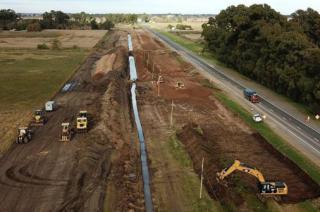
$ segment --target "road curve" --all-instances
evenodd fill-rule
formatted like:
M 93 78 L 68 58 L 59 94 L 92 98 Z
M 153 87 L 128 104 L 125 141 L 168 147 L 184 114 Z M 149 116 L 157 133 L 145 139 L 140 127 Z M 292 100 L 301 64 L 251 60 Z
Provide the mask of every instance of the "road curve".
M 314 155 L 318 158 L 320 158 L 320 130 L 308 126 L 293 116 L 289 114 L 284 110 L 278 106 L 274 104 L 271 100 L 259 95 L 261 98 L 261 102 L 255 106 L 270 116 L 274 121 L 291 134 L 292 134 L 296 141 L 297 142 L 302 143 L 304 147 L 313 152 Z M 184 56 L 186 56 L 190 62 L 195 64 L 202 68 L 202 69 L 222 82 L 231 86 L 240 91 L 242 91 L 245 87 L 231 77 L 225 74 L 198 56 L 158 32 L 150 28 L 145 28 L 150 32 L 169 46 L 177 51 L 184 53 Z

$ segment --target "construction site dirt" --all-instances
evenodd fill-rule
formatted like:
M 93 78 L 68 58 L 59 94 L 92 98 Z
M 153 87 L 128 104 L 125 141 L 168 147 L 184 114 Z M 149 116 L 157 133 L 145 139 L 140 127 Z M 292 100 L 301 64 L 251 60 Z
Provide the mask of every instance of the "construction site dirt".
M 54 99 L 58 105 L 58 109 L 48 114 L 48 121 L 44 126 L 34 129 L 34 136 L 29 144 L 14 144 L 10 150 L 0 159 L 0 211 L 101 211 L 105 209 L 112 211 L 126 211 L 130 209 L 138 209 L 143 210 L 143 196 L 139 163 L 139 157 L 135 141 L 136 137 L 132 122 L 128 94 L 129 89 L 127 81 L 127 44 L 125 31 L 111 31 L 99 42 L 74 75 L 69 81 L 73 85 L 71 89 L 57 93 Z M 75 135 L 70 142 L 59 142 L 61 134 L 61 122 L 70 122 L 75 127 L 75 119 L 80 110 L 87 110 L 89 115 L 89 133 Z M 113 66 L 108 65 L 107 73 L 95 69 L 96 62 L 105 55 L 111 55 Z
M 96 46 L 88 57 L 66 84 L 71 83 L 71 88 L 57 93 L 54 99 L 58 104 L 58 110 L 48 113 L 48 122 L 42 127 L 34 128 L 34 138 L 27 144 L 15 144 L 0 160 L 0 211 L 144 211 L 144 200 L 138 141 L 130 104 L 130 83 L 128 79 L 128 64 L 127 31 L 114 30 L 109 32 Z M 132 35 L 134 54 L 138 73 L 137 90 L 138 106 L 148 154 L 153 202 L 155 211 L 193 211 L 194 202 L 190 200 L 190 195 L 195 195 L 198 199 L 198 191 L 185 189 L 191 184 L 184 174 L 200 175 L 202 158 L 204 158 L 204 184 L 211 198 L 222 203 L 230 202 L 246 210 L 245 200 L 238 189 L 240 185 L 253 194 L 258 193 L 255 178 L 241 173 L 236 173 L 226 179 L 229 187 L 216 183 L 216 172 L 220 171 L 236 159 L 258 168 L 264 175 L 267 180 L 276 180 L 285 181 L 289 188 L 289 195 L 283 198 L 281 203 L 294 203 L 309 199 L 318 198 L 320 194 L 319 186 L 298 167 L 268 144 L 266 140 L 250 128 L 236 115 L 224 107 L 213 94 L 220 91 L 200 74 L 194 67 L 143 29 L 128 30 Z M 70 122 L 74 127 L 76 116 L 80 110 L 87 110 L 89 115 L 89 132 L 81 134 L 76 134 L 70 142 L 60 142 L 61 122 Z M 170 160 L 175 156 L 168 147 L 168 141 L 173 137 L 177 137 L 184 145 L 185 150 L 191 158 L 192 168 L 181 167 L 176 161 Z
M 244 189 L 254 194 L 258 193 L 257 181 L 254 177 L 241 173 L 236 173 L 225 180 L 229 186 L 219 184 L 216 180 L 216 173 L 224 168 L 237 159 L 259 169 L 269 181 L 285 181 L 289 189 L 289 194 L 281 199 L 280 203 L 296 203 L 309 199 L 318 198 L 320 194 L 320 186 L 287 158 L 275 150 L 262 136 L 251 129 L 235 114 L 231 112 L 218 102 L 214 94 L 218 89 L 199 74 L 192 65 L 182 59 L 177 53 L 173 52 L 144 30 L 136 30 L 132 35 L 139 78 L 138 89 L 138 101 L 141 112 L 142 122 L 146 137 L 149 156 L 151 161 L 153 188 L 156 208 L 164 208 L 176 211 L 185 211 L 192 206 L 183 198 L 185 194 L 177 182 L 182 177 L 182 172 L 175 166 L 171 164 L 167 156 L 167 152 L 162 148 L 174 134 L 183 143 L 192 161 L 194 170 L 200 177 L 201 170 L 201 162 L 204 157 L 204 183 L 211 197 L 223 203 L 231 202 L 237 206 L 243 206 L 244 201 L 240 190 Z M 239 190 L 239 186 L 244 187 Z

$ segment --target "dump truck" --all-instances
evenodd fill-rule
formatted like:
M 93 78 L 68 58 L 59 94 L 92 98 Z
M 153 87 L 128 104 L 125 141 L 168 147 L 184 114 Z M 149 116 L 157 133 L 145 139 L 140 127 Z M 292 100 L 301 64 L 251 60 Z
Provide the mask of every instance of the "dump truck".
M 255 103 L 259 103 L 260 101 L 260 99 L 256 92 L 256 91 L 253 90 L 248 88 L 245 88 L 243 91 L 244 97 L 250 101 L 250 102 Z
M 277 200 L 279 200 L 278 197 L 282 195 L 287 195 L 288 193 L 288 188 L 285 182 L 279 181 L 273 182 L 275 181 L 266 181 L 263 175 L 260 171 L 255 168 L 248 165 L 239 161 L 240 160 L 235 160 L 231 165 L 224 169 L 220 172 L 217 173 L 217 180 L 218 182 L 224 180 L 224 178 L 236 171 L 240 171 L 251 175 L 255 177 L 258 181 L 258 188 L 260 192 L 260 195 L 266 197 L 273 197 Z
M 20 144 L 24 144 L 29 142 L 30 140 L 31 142 L 32 136 L 32 131 L 27 127 L 19 127 L 18 130 L 18 137 L 17 135 L 16 143 Z

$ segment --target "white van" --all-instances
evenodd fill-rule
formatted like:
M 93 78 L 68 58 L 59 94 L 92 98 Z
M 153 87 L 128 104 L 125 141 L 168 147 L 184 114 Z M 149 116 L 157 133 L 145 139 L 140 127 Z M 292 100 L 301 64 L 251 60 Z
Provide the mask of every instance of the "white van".
M 56 109 L 56 105 L 55 101 L 49 101 L 48 102 L 47 101 L 45 105 L 45 109 L 47 112 L 54 111 Z

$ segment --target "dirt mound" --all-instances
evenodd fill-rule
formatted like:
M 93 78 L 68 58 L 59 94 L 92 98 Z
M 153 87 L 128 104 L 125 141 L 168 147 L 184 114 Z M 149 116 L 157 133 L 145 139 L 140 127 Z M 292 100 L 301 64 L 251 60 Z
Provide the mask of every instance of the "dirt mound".
M 187 124 L 177 135 L 179 139 L 184 145 L 192 160 L 195 171 L 199 174 L 201 171 L 201 161 L 203 156 L 205 159 L 204 169 L 205 183 L 208 191 L 213 198 L 218 199 L 223 202 L 232 200 L 237 205 L 242 203 L 240 190 L 240 185 L 254 192 L 258 193 L 257 182 L 252 177 L 245 174 L 237 172 L 231 175 L 225 180 L 229 185 L 227 188 L 218 183 L 214 175 L 236 159 L 258 168 L 264 175 L 267 180 L 272 181 L 282 180 L 287 183 L 289 190 L 289 194 L 281 200 L 285 203 L 294 203 L 313 198 L 319 197 L 320 193 L 320 187 L 298 167 L 287 158 L 278 152 L 262 137 L 258 134 L 246 134 L 242 132 L 234 133 L 227 132 L 222 126 L 218 128 L 213 126 L 199 126 L 195 124 Z M 241 137 L 244 139 L 239 139 Z
M 104 76 L 110 71 L 112 70 L 114 62 L 116 58 L 116 54 L 112 53 L 113 54 L 108 54 L 104 56 L 98 61 L 97 62 L 96 68 L 95 72 L 94 72 L 92 77 L 94 80 L 99 79 L 100 79 Z

